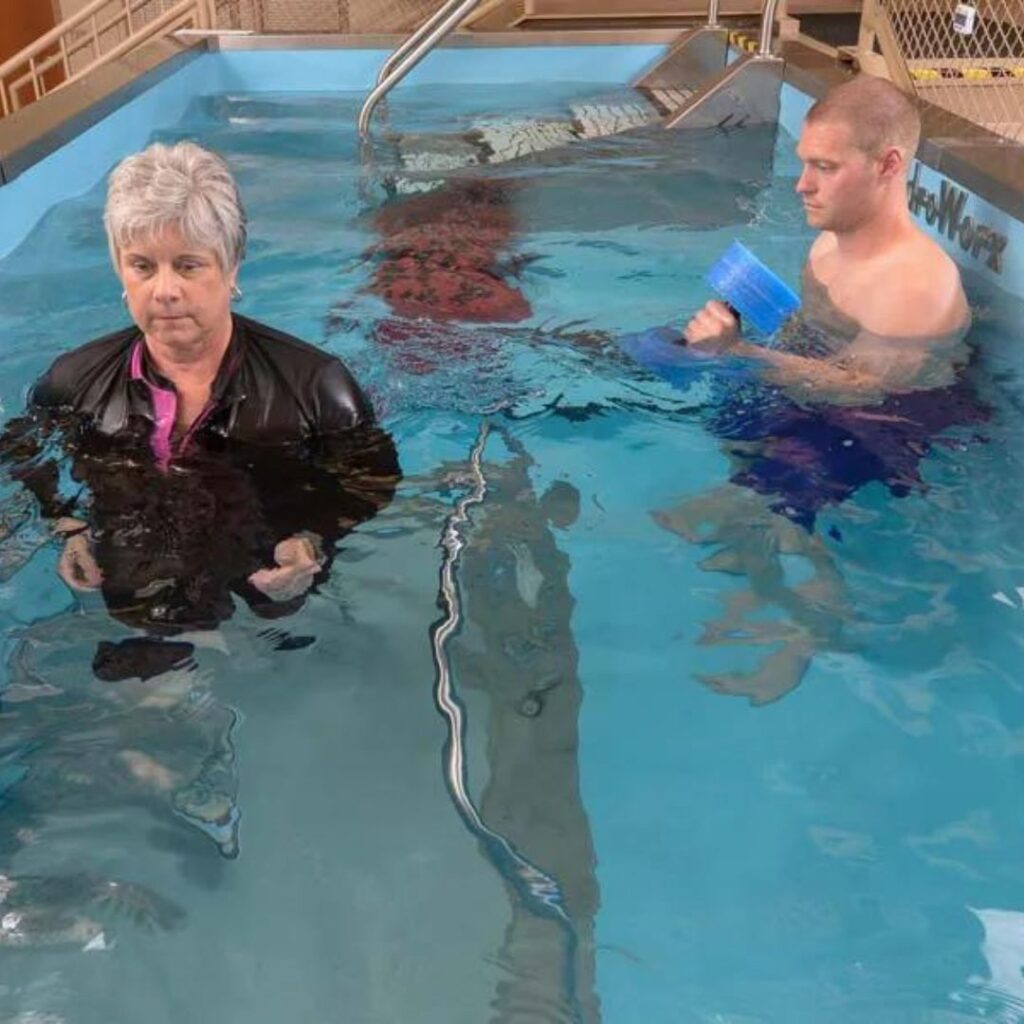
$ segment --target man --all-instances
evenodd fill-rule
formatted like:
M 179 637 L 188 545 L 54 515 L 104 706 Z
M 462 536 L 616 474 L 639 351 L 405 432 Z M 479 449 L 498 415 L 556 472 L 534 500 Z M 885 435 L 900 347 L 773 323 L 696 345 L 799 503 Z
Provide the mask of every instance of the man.
M 702 644 L 730 644 L 739 637 L 774 648 L 752 672 L 700 676 L 702 682 L 721 692 L 747 696 L 754 704 L 775 700 L 797 685 L 816 651 L 846 647 L 850 612 L 842 576 L 824 539 L 813 532 L 818 514 L 872 482 L 881 482 L 897 497 L 923 486 L 918 467 L 933 438 L 947 428 L 983 422 L 989 413 L 957 371 L 969 358 L 964 340 L 971 318 L 956 264 L 913 223 L 907 204 L 907 173 L 919 140 L 920 120 L 912 101 L 885 80 L 862 76 L 834 89 L 808 112 L 797 150 L 804 167 L 796 186 L 810 225 L 820 229 L 803 272 L 803 307 L 772 348 L 743 342 L 737 318 L 723 302 L 711 301 L 688 323 L 683 336 L 689 346 L 749 358 L 762 371 L 730 400 L 708 411 L 708 427 L 724 441 L 732 463 L 728 485 L 653 514 L 658 524 L 692 542 L 717 548 L 702 567 L 744 577 L 748 586 L 727 596 L 724 616 L 706 625 Z M 804 576 L 794 583 L 784 570 L 784 556 L 803 560 Z
M 780 351 L 742 343 L 737 320 L 725 303 L 710 301 L 689 323 L 683 335 L 690 346 L 739 353 L 765 363 L 769 380 L 828 401 L 860 404 L 891 394 L 951 383 L 970 315 L 956 265 L 913 221 L 906 200 L 907 174 L 920 137 L 920 118 L 912 100 L 883 79 L 861 76 L 832 90 L 808 112 L 797 150 L 804 167 L 795 188 L 802 197 L 809 225 L 822 231 L 812 246 L 804 273 L 805 308 L 802 317 L 810 326 L 842 335 L 823 351 L 807 352 L 784 344 Z

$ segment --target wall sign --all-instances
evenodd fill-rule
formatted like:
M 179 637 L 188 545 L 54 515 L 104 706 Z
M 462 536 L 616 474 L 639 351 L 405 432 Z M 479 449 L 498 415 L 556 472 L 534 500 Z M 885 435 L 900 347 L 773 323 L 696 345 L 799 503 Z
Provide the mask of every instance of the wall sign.
M 970 216 L 963 215 L 969 193 L 943 178 L 938 194 L 920 183 L 921 163 L 916 161 L 913 177 L 908 181 L 908 204 L 914 216 L 923 217 L 928 225 L 937 227 L 938 231 L 957 243 L 963 251 L 976 259 L 984 259 L 986 266 L 997 274 L 1002 272 L 1004 252 L 1008 243 L 1007 236 L 984 224 L 977 222 Z

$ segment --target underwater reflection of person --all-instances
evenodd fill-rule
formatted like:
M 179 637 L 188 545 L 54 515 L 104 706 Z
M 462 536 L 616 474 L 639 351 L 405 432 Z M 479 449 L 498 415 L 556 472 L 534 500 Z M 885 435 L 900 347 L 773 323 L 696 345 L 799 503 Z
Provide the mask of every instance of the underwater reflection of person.
M 373 268 L 367 291 L 385 301 L 390 313 L 373 324 L 373 343 L 388 352 L 397 370 L 423 376 L 455 361 L 480 358 L 498 347 L 488 331 L 473 331 L 472 325 L 518 324 L 532 316 L 531 306 L 516 278 L 530 258 L 513 252 L 519 226 L 514 200 L 518 188 L 509 180 L 453 180 L 427 193 L 399 197 L 375 210 L 367 225 L 378 237 L 363 255 Z M 345 322 L 346 301 L 332 308 L 327 327 Z
M 110 176 L 104 219 L 112 258 L 134 326 L 97 339 L 58 358 L 31 391 L 31 415 L 8 428 L 2 444 L 13 475 L 31 488 L 65 542 L 58 570 L 74 590 L 101 590 L 112 615 L 156 637 L 214 627 L 232 614 L 235 594 L 262 615 L 277 616 L 295 608 L 312 585 L 324 576 L 339 538 L 391 500 L 399 473 L 395 449 L 356 382 L 338 358 L 230 310 L 246 240 L 246 219 L 232 175 L 221 158 L 187 141 L 170 147 L 158 144 L 122 162 Z M 77 493 L 62 497 L 60 468 L 47 443 L 48 432 L 63 445 Z M 114 661 L 106 669 L 118 675 L 131 669 Z
M 486 465 L 488 499 L 476 515 L 460 569 L 466 617 L 452 652 L 453 669 L 465 688 L 486 697 L 487 711 L 476 722 L 486 742 L 487 778 L 479 799 L 484 822 L 501 833 L 524 858 L 557 884 L 565 917 L 541 912 L 510 883 L 511 915 L 498 957 L 504 973 L 493 1003 L 495 1024 L 544 1018 L 594 1024 L 601 1018 L 595 979 L 594 928 L 599 899 L 593 838 L 579 783 L 579 716 L 583 695 L 571 620 L 575 603 L 570 588 L 570 559 L 559 547 L 557 533 L 571 526 L 579 514 L 579 493 L 567 481 L 556 481 L 539 495 L 531 479 L 532 457 L 516 436 L 501 432 L 511 458 Z

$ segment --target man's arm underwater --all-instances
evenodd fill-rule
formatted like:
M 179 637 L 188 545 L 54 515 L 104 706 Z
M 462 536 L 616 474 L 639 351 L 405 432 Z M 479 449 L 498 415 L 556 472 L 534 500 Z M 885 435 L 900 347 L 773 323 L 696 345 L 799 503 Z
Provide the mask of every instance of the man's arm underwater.
M 833 404 L 867 404 L 893 394 L 929 388 L 952 382 L 957 363 L 963 361 L 961 349 L 949 345 L 950 332 L 946 326 L 934 328 L 934 334 L 916 334 L 912 336 L 882 335 L 864 329 L 839 353 L 830 357 L 810 357 L 744 341 L 740 335 L 738 321 L 723 303 L 711 301 L 693 318 L 683 334 L 687 344 L 695 349 L 720 352 L 749 359 L 763 367 L 765 379 L 783 388 L 795 399 L 824 401 Z M 966 323 L 963 328 L 953 335 L 966 333 Z

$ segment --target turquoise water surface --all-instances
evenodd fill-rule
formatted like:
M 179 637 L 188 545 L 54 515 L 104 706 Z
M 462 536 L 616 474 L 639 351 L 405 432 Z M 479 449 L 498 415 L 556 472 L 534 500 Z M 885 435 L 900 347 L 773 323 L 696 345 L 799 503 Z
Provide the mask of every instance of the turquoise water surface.
M 55 574 L 58 551 L 9 485 L 0 548 L 0 622 L 5 652 L 0 724 L 0 1021 L 88 1024 L 111 1021 L 618 1022 L 942 1024 L 1024 1020 L 1024 725 L 1019 668 L 1024 628 L 1024 531 L 1021 527 L 1021 305 L 970 279 L 979 355 L 970 383 L 984 420 L 948 430 L 915 464 L 920 479 L 897 498 L 877 479 L 821 513 L 810 533 L 769 512 L 752 489 L 728 485 L 732 457 L 709 424 L 721 403 L 754 413 L 763 393 L 737 387 L 713 364 L 676 387 L 620 356 L 615 339 L 656 324 L 679 323 L 705 300 L 704 270 L 737 237 L 795 285 L 811 238 L 794 195 L 792 140 L 758 129 L 727 134 L 638 131 L 462 173 L 485 186 L 479 245 L 496 216 L 503 225 L 495 275 L 521 299 L 520 316 L 460 323 L 402 319 L 374 286 L 389 234 L 375 213 L 393 185 L 391 145 L 379 145 L 377 172 L 364 171 L 354 130 L 357 95 L 205 96 L 164 139 L 197 138 L 229 159 L 252 222 L 240 311 L 341 354 L 367 388 L 398 445 L 406 479 L 391 506 L 346 538 L 329 580 L 293 617 L 266 622 L 243 608 L 198 643 L 194 664 L 146 682 L 101 683 L 89 668 L 97 642 L 127 636 L 94 595 L 72 595 Z M 4 417 L 21 410 L 27 387 L 59 352 L 126 324 L 101 229 L 102 187 L 56 207 L 0 268 Z M 569 103 L 608 89 L 579 83 L 509 89 L 424 87 L 392 102 L 388 131 L 425 136 L 473 131 L 493 118 L 564 117 Z M 469 454 L 483 436 L 482 500 L 469 506 L 456 573 L 461 620 L 446 649 L 453 687 L 465 711 L 465 771 L 474 818 L 447 787 L 448 723 L 435 706 L 431 629 L 439 619 L 440 537 L 453 508 L 478 482 Z M 241 812 L 239 856 L 228 860 L 181 809 L 181 792 L 215 775 Z

